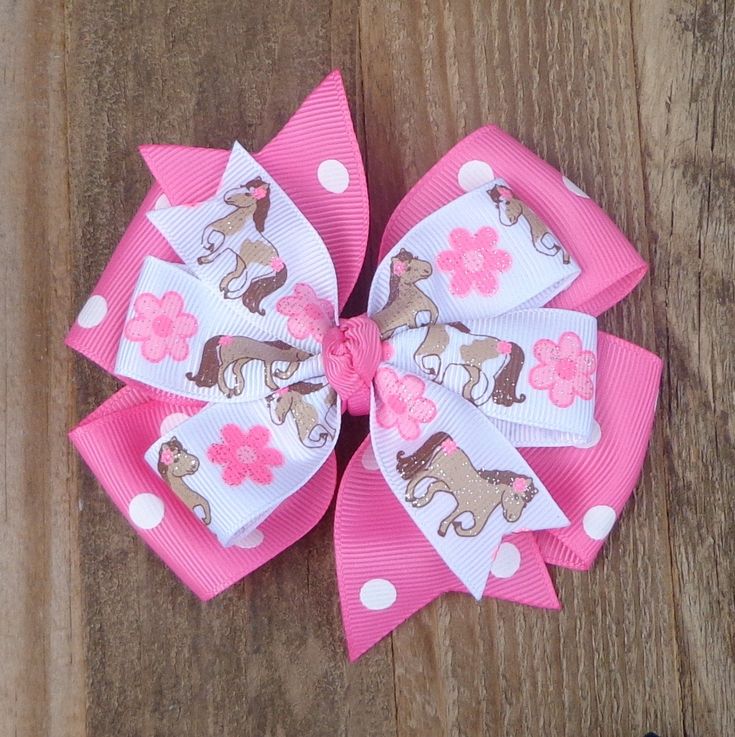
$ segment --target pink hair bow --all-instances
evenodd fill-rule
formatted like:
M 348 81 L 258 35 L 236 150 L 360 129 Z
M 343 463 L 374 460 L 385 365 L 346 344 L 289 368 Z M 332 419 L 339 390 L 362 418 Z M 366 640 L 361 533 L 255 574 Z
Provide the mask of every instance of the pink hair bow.
M 657 356 L 598 331 L 594 317 L 631 291 L 647 267 L 610 219 L 572 183 L 498 128 L 484 127 L 457 144 L 407 195 L 386 227 L 365 316 L 337 320 L 361 267 L 367 238 L 368 206 L 363 169 L 339 73 L 334 72 L 316 89 L 273 141 L 254 157 L 237 144 L 229 151 L 146 145 L 141 151 L 156 180 L 69 334 L 68 343 L 128 384 L 71 431 L 72 440 L 107 492 L 145 540 L 200 598 L 211 598 L 299 539 L 322 517 L 335 489 L 334 449 L 343 411 L 370 415 L 371 432 L 346 468 L 338 496 L 334 533 L 338 578 L 349 656 L 357 656 L 442 592 L 461 591 L 558 609 L 545 563 L 588 568 L 637 482 L 650 434 L 661 367 Z

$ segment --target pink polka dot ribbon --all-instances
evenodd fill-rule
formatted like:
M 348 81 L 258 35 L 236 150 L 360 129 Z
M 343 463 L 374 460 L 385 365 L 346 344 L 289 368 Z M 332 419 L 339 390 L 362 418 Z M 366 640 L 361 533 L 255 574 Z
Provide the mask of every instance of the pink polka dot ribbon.
M 585 569 L 592 564 L 637 482 L 651 432 L 661 361 L 639 347 L 597 331 L 595 316 L 623 298 L 645 274 L 646 265 L 608 217 L 570 181 L 497 127 L 480 128 L 444 156 L 402 200 L 385 230 L 364 316 L 338 319 L 361 268 L 367 239 L 368 205 L 364 173 L 339 73 L 333 72 L 317 87 L 274 140 L 253 156 L 237 143 L 230 152 L 156 145 L 141 149 L 155 181 L 66 339 L 68 344 L 128 384 L 71 431 L 71 439 L 110 497 L 147 543 L 201 599 L 211 598 L 303 537 L 324 514 L 336 487 L 335 449 L 343 411 L 369 415 L 371 431 L 343 473 L 338 492 L 334 536 L 339 590 L 349 656 L 357 657 L 427 603 L 448 590 L 500 598 L 539 607 L 559 608 L 546 564 Z

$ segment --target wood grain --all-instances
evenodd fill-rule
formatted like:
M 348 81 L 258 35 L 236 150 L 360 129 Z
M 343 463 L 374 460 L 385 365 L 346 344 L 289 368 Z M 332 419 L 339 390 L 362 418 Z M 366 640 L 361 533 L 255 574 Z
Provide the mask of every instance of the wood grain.
M 67 129 L 65 90 L 64 17 L 61 7 L 32 2 L 17 3 L 0 1 L 0 191 L 0 262 L 3 303 L 0 375 L 3 426 L 0 531 L 0 730 L 3 735 L 58 735 L 83 726 L 86 693 L 83 687 L 84 660 L 79 553 L 77 461 L 66 440 L 66 429 L 77 417 L 71 359 L 62 341 L 73 314 L 72 255 L 69 224 Z
M 735 496 L 735 456 L 733 449 L 735 390 L 733 375 L 733 246 L 732 204 L 735 197 L 735 119 L 733 50 L 735 46 L 735 27 L 732 5 L 707 2 L 694 5 L 640 3 L 634 28 L 635 56 L 639 73 L 641 135 L 648 237 L 655 276 L 655 326 L 667 367 L 659 424 L 664 442 L 662 462 L 669 477 L 668 508 L 684 729 L 689 735 L 727 733 L 734 731 L 733 700 L 735 693 L 735 622 L 732 615 L 735 586 Z
M 5 103 L 0 109 L 0 241 L 4 281 L 3 354 L 4 486 L 0 546 L 0 736 L 175 735 L 414 737 L 477 735 L 641 736 L 651 728 L 666 737 L 735 734 L 735 665 L 733 501 L 733 222 L 733 9 L 723 2 L 658 0 L 495 3 L 484 0 L 334 0 L 250 2 L 77 0 L 64 6 L 0 0 L 0 83 Z M 346 313 L 361 312 L 382 229 L 401 196 L 455 141 L 487 121 L 499 124 L 558 167 L 602 205 L 652 264 L 650 279 L 600 321 L 603 328 L 659 352 L 667 365 L 655 432 L 641 484 L 592 573 L 554 573 L 564 610 L 559 614 L 454 595 L 437 600 L 352 666 L 343 649 L 331 539 L 331 513 L 302 541 L 208 605 L 197 602 L 138 540 L 67 446 L 65 431 L 115 390 L 115 382 L 62 347 L 63 333 L 93 285 L 150 182 L 135 148 L 150 141 L 226 147 L 236 138 L 253 150 L 269 140 L 318 81 L 334 66 L 342 68 L 369 179 L 372 233 L 366 267 Z M 351 420 L 341 441 L 342 464 L 365 433 L 365 420 Z
M 370 182 L 385 200 L 372 201 L 377 232 L 405 189 L 460 137 L 486 122 L 498 123 L 566 173 L 603 206 L 648 257 L 639 141 L 630 16 L 626 8 L 579 2 L 567 4 L 552 16 L 514 4 L 422 4 L 422 13 L 414 13 L 404 3 L 377 3 L 364 9 L 365 18 L 378 16 L 378 6 L 384 9 L 385 24 L 372 24 L 362 40 L 362 58 L 372 59 L 379 49 L 405 62 L 365 76 L 366 122 L 372 116 L 382 124 L 366 126 Z M 590 575 L 559 571 L 555 579 L 566 610 L 554 616 L 510 605 L 444 598 L 415 617 L 394 636 L 399 724 L 406 734 L 635 734 L 654 727 L 666 734 L 679 734 L 681 719 L 676 647 L 645 649 L 638 643 L 674 641 L 665 479 L 647 470 L 635 505 L 628 509 L 603 558 Z M 654 347 L 652 298 L 647 284 L 601 320 L 604 327 L 647 347 Z M 661 438 L 655 438 L 651 454 L 661 454 Z M 442 53 L 422 53 L 429 44 Z M 563 48 L 567 58 L 552 63 Z

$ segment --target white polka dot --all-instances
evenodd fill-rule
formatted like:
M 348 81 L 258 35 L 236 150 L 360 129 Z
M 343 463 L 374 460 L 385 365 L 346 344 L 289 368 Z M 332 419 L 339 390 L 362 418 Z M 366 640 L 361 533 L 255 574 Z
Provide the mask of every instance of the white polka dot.
M 165 194 L 161 194 L 157 199 L 154 205 L 155 210 L 163 209 L 171 207 L 171 204 L 168 198 Z
M 471 191 L 491 181 L 494 177 L 494 173 L 492 168 L 487 162 L 478 160 L 472 160 L 463 164 L 458 171 L 458 182 L 460 187 L 466 191 Z
M 574 194 L 580 197 L 585 198 L 590 198 L 585 192 L 569 179 L 565 176 L 563 176 L 563 181 L 568 190 Z
M 160 433 L 162 436 L 167 434 L 183 422 L 189 419 L 189 415 L 177 412 L 168 415 L 163 419 L 160 425 Z
M 587 439 L 576 444 L 575 447 L 582 448 L 591 448 L 595 446 L 600 442 L 601 438 L 601 429 L 599 423 L 594 420 L 592 429 L 590 435 Z
M 361 457 L 361 461 L 363 468 L 369 471 L 375 471 L 379 470 L 379 465 L 378 465 L 371 443 L 366 448 Z
M 79 326 L 86 329 L 94 327 L 100 324 L 106 316 L 108 311 L 108 306 L 105 298 L 101 295 L 92 295 L 87 301 L 76 319 Z
M 150 493 L 142 493 L 137 495 L 130 501 L 128 509 L 131 520 L 139 528 L 147 530 L 154 528 L 160 524 L 163 519 L 165 509 L 163 500 L 157 495 Z
M 264 535 L 261 530 L 256 528 L 240 539 L 235 542 L 234 545 L 239 548 L 250 549 L 258 547 L 264 541 Z
M 605 505 L 591 507 L 585 514 L 583 520 L 583 527 L 586 533 L 591 539 L 598 540 L 602 540 L 608 535 L 615 523 L 616 519 L 616 514 L 614 509 Z
M 396 601 L 397 595 L 395 586 L 389 581 L 385 579 L 376 578 L 370 580 L 363 584 L 360 591 L 360 601 L 366 608 L 375 611 L 387 609 Z
M 349 185 L 349 173 L 345 165 L 339 161 L 334 159 L 328 159 L 320 163 L 318 168 L 317 175 L 320 184 L 328 191 L 334 193 L 341 193 L 345 191 Z
M 502 542 L 498 548 L 491 566 L 491 571 L 492 575 L 498 578 L 511 578 L 518 570 L 521 563 L 521 554 L 516 545 L 506 542 Z

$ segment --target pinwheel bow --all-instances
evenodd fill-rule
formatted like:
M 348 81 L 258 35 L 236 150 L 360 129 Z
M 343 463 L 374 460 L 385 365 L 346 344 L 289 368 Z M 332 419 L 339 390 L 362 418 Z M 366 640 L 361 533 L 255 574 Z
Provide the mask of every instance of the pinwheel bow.
M 72 440 L 112 498 L 161 557 L 202 598 L 210 598 L 291 544 L 315 524 L 329 504 L 336 480 L 333 453 L 343 411 L 370 415 L 371 433 L 345 471 L 338 498 L 335 532 L 338 577 L 350 655 L 355 658 L 420 607 L 444 591 L 458 590 L 558 608 L 543 561 L 582 569 L 590 565 L 637 480 L 652 424 L 660 367 L 657 357 L 597 331 L 595 316 L 626 294 L 645 273 L 645 265 L 615 226 L 579 189 L 500 130 L 485 127 L 455 146 L 410 192 L 386 228 L 365 316 L 337 319 L 359 271 L 367 235 L 367 200 L 362 167 L 339 75 L 334 72 L 315 90 L 278 137 L 255 158 L 237 143 L 230 152 L 162 146 L 143 147 L 142 153 L 157 180 L 72 330 L 67 342 L 129 384 L 71 432 Z

